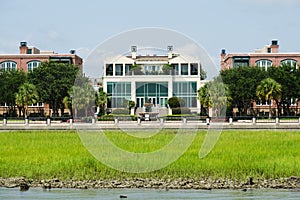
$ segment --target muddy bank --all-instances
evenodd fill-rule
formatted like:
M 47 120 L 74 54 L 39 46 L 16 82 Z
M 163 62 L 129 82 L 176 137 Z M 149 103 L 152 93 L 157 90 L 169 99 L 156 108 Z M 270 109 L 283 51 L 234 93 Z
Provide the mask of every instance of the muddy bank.
M 81 181 L 73 180 L 60 180 L 55 178 L 47 180 L 35 180 L 23 178 L 0 178 L 0 187 L 4 187 L 11 188 L 20 187 L 20 190 L 26 191 L 31 187 L 40 187 L 44 189 L 59 188 L 66 188 L 87 189 L 91 188 L 95 189 L 108 188 L 141 188 L 164 189 L 203 189 L 207 190 L 216 189 L 243 189 L 254 188 L 258 189 L 262 188 L 283 189 L 287 189 L 300 188 L 300 177 L 292 177 L 276 179 L 254 179 L 250 177 L 247 181 L 241 181 L 225 179 L 221 179 L 215 180 L 210 178 L 197 180 L 195 179 L 162 179 L 140 178 L 129 179 L 119 180 L 85 180 Z

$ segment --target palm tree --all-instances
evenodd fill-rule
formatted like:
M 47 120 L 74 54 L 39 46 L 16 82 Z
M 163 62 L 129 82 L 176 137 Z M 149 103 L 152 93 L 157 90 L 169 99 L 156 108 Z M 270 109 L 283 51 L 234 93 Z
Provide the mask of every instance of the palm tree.
M 15 96 L 16 98 L 16 103 L 19 108 L 23 110 L 23 114 L 26 119 L 27 117 L 28 105 L 34 104 L 37 103 L 38 99 L 39 99 L 36 87 L 35 86 L 35 85 L 28 83 L 24 83 L 19 87 L 18 94 L 17 92 Z
M 261 99 L 265 99 L 268 103 L 269 101 L 269 119 L 271 116 L 271 100 L 275 100 L 277 103 L 281 97 L 281 90 L 282 86 L 272 78 L 265 78 L 267 79 L 263 79 L 257 87 L 256 92 L 257 97 L 261 100 Z
M 65 96 L 63 99 L 63 103 L 65 108 L 70 110 L 70 115 L 73 119 L 72 103 L 72 95 L 68 95 L 70 96 Z M 72 92 L 68 92 L 69 94 Z
M 76 78 L 74 85 L 69 93 L 70 98 L 72 95 L 72 108 L 74 109 L 74 113 L 75 117 L 79 117 L 78 115 L 80 114 L 81 117 L 87 117 L 92 115 L 90 114 L 94 114 L 95 96 L 96 91 L 90 83 L 90 82 L 89 78 L 81 75 Z M 84 113 L 79 113 L 79 110 L 80 111 L 84 111 Z
M 198 90 L 198 98 L 202 106 L 207 109 L 207 113 L 209 108 L 213 108 L 215 111 L 215 116 L 217 117 L 226 115 L 226 110 L 227 108 L 230 104 L 231 99 L 230 95 L 229 90 L 226 84 L 223 84 L 222 80 L 218 77 L 217 76 L 214 80 L 207 83 L 202 87 Z
M 198 91 L 198 98 L 200 102 L 201 106 L 201 107 L 205 109 L 206 114 L 208 114 L 210 106 L 211 108 L 212 106 L 212 101 L 211 97 L 209 93 L 208 86 L 208 84 L 205 84 L 205 85 L 201 87 Z
M 104 90 L 100 88 L 98 92 L 96 94 L 96 99 L 97 113 L 104 114 L 105 112 L 105 108 L 108 101 L 109 97 L 107 93 L 103 91 Z

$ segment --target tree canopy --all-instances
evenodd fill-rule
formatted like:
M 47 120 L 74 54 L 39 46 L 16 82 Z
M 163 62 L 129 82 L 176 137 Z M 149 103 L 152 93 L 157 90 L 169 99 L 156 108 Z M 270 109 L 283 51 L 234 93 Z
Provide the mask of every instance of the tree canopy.
M 275 100 L 278 103 L 281 97 L 281 85 L 271 78 L 264 78 L 257 87 L 256 91 L 256 95 L 257 95 L 259 99 L 264 99 L 269 102 L 269 118 L 271 115 L 271 100 Z
M 61 63 L 53 62 L 42 62 L 41 65 L 28 74 L 29 82 L 34 84 L 38 91 L 39 96 L 42 102 L 49 104 L 51 109 L 53 110 L 53 115 L 56 116 L 58 115 L 58 110 L 61 109 L 61 113 L 64 114 L 64 105 L 63 100 L 65 96 L 68 96 L 68 90 L 73 86 L 76 76 L 79 71 L 79 68 L 73 65 Z
M 9 71 L 1 71 L 0 74 L 0 104 L 4 105 L 5 104 L 5 102 L 8 107 L 8 115 L 11 116 L 16 115 L 15 104 L 15 95 L 18 91 L 20 86 L 26 81 L 26 75 L 23 71 L 15 70 L 11 70 Z
M 242 115 L 247 115 L 247 111 L 252 107 L 252 102 L 258 99 L 256 95 L 256 89 L 261 80 L 267 77 L 267 72 L 257 67 L 239 67 L 237 68 L 229 69 L 221 71 L 220 75 L 223 81 L 228 87 L 231 97 L 231 103 L 233 107 L 237 107 L 239 111 Z
M 225 116 L 226 114 L 227 107 L 230 103 L 229 99 L 231 99 L 229 91 L 227 85 L 223 83 L 222 79 L 220 77 L 216 77 L 213 81 L 208 82 L 202 87 L 198 90 L 198 98 L 200 102 L 201 106 L 205 107 L 206 113 L 207 115 L 209 110 L 207 109 L 212 108 L 214 112 L 214 116 Z
M 271 78 L 281 86 L 280 98 L 271 97 L 276 101 L 279 115 L 281 114 L 286 115 L 293 115 L 291 107 L 292 103 L 298 104 L 298 100 L 300 96 L 300 72 L 299 67 L 287 64 L 283 64 L 280 66 L 275 66 L 269 67 L 267 71 L 259 67 L 252 66 L 246 67 L 241 67 L 223 70 L 220 73 L 221 78 L 228 87 L 231 94 L 231 100 L 232 106 L 238 108 L 238 110 L 241 115 L 245 115 L 249 114 L 253 115 L 257 114 L 257 111 L 253 109 L 253 102 L 260 100 L 259 95 L 257 95 L 257 88 L 261 81 L 267 78 Z
M 37 90 L 36 89 L 35 85 L 26 82 L 20 86 L 18 91 L 15 96 L 16 100 L 16 103 L 20 110 L 22 110 L 25 118 L 27 117 L 27 109 L 29 105 L 37 103 L 39 99 Z

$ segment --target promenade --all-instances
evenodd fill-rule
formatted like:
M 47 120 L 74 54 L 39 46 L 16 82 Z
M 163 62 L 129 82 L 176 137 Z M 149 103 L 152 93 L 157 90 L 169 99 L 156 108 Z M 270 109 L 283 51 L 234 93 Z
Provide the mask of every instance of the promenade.
M 250 120 L 232 122 L 230 119 L 229 122 L 217 122 L 209 121 L 211 122 L 181 120 L 181 121 L 119 121 L 118 120 L 112 121 L 97 121 L 93 120 L 93 121 L 89 123 L 79 122 L 71 123 L 73 122 L 47 121 L 37 121 L 15 122 L 6 122 L 0 123 L 0 130 L 101 130 L 134 129 L 134 130 L 138 129 L 142 130 L 147 129 L 197 129 L 201 130 L 218 129 L 289 129 L 300 130 L 300 124 L 298 120 L 279 122 L 280 120 L 255 122 Z

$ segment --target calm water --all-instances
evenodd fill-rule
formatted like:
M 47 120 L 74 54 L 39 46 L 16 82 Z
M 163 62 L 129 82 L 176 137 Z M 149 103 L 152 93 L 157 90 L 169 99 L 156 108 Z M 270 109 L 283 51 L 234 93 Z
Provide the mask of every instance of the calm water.
M 227 199 L 225 200 L 233 199 L 237 200 L 246 199 L 285 199 L 292 200 L 300 199 L 300 190 L 249 190 L 245 192 L 238 190 L 213 190 L 209 191 L 197 190 L 171 190 L 167 191 L 163 190 L 129 189 L 115 189 L 107 190 L 109 189 L 87 190 L 65 189 L 58 189 L 44 190 L 40 188 L 32 188 L 28 191 L 24 192 L 20 192 L 18 188 L 10 189 L 4 188 L 0 188 L 0 199 L 43 199 L 113 199 L 121 199 L 119 195 L 126 195 L 128 200 L 137 199 L 213 199 L 220 200 Z

